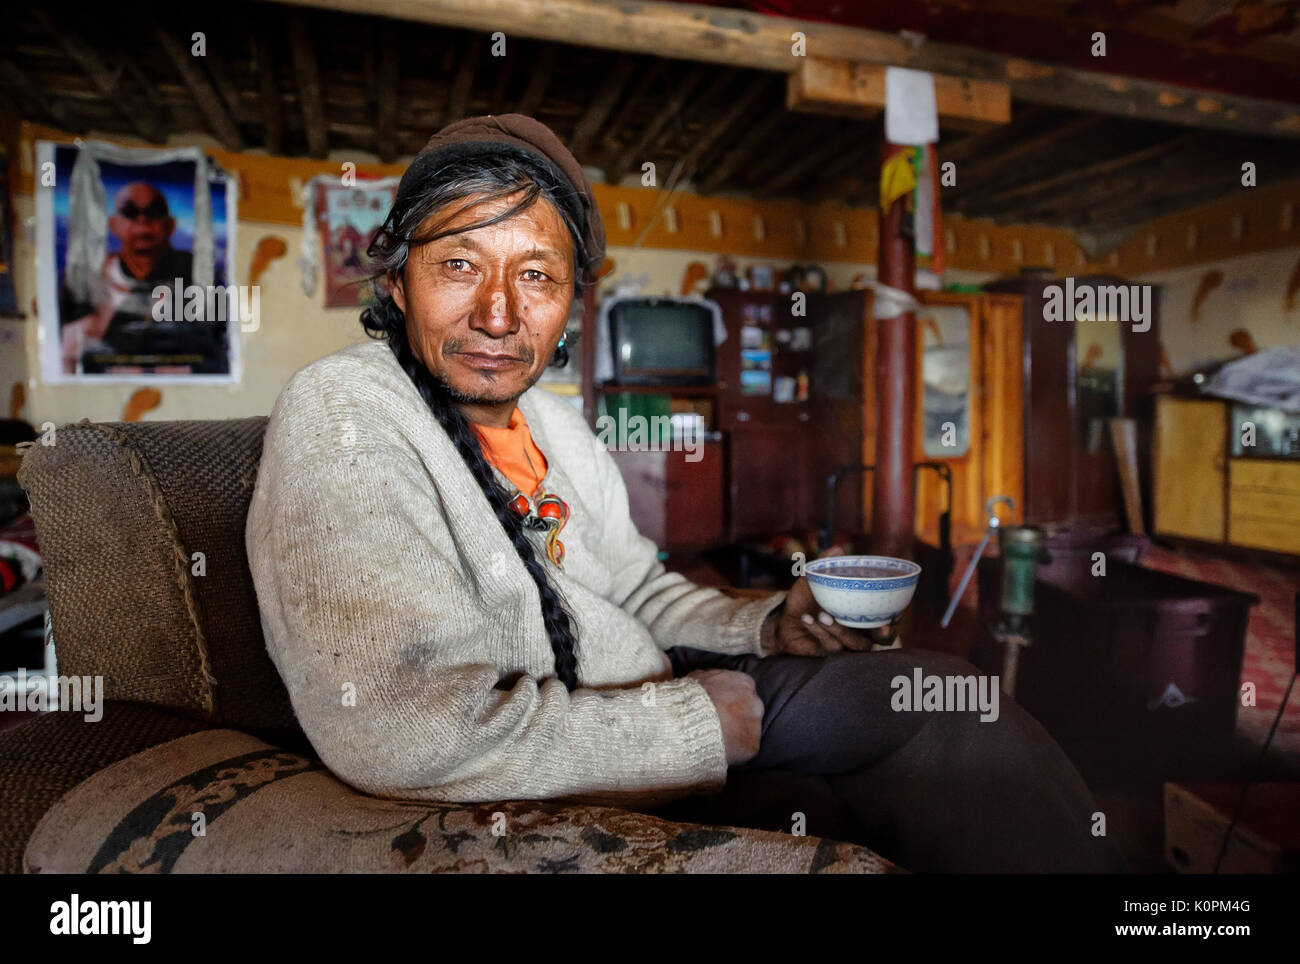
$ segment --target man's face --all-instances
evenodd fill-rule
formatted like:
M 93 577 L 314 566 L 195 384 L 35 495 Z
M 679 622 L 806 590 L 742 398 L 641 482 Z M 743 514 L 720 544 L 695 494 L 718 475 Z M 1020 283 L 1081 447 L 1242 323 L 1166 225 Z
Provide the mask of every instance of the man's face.
M 554 205 L 540 197 L 527 209 L 500 223 L 449 236 L 412 249 L 402 277 L 392 279 L 392 295 L 406 317 L 408 338 L 415 354 L 458 401 L 485 406 L 512 402 L 540 378 L 564 331 L 573 295 L 573 241 Z M 498 201 L 477 203 L 460 212 L 446 227 L 466 225 L 500 214 L 519 199 L 516 195 Z
M 121 188 L 116 198 L 114 212 L 110 219 L 111 230 L 120 239 L 123 250 L 132 254 L 147 255 L 165 250 L 176 223 L 168 214 L 166 202 L 161 193 L 147 183 L 137 182 Z

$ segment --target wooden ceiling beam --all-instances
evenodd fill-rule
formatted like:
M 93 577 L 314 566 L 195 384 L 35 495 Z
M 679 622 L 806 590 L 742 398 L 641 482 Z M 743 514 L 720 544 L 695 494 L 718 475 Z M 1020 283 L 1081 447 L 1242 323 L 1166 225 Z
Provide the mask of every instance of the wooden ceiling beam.
M 786 166 L 762 185 L 765 191 L 774 192 L 787 188 L 818 169 L 825 173 L 828 165 L 842 162 L 845 154 L 862 146 L 863 131 L 855 123 L 851 129 L 826 139 L 819 147 L 814 146 L 805 150 L 801 157 Z
M 289 27 L 294 74 L 298 91 L 309 155 L 315 158 L 324 158 L 328 152 L 328 141 L 323 96 L 318 65 L 307 20 L 301 10 L 292 10 L 289 16 Z
M 489 99 L 487 112 L 493 115 L 505 113 L 506 94 L 508 89 L 515 58 L 505 56 L 503 57 L 492 57 L 490 62 L 494 65 L 497 71 L 496 79 Z
M 1300 174 L 1300 162 L 1289 144 L 1276 142 L 1267 145 L 1255 145 L 1238 156 L 1227 154 L 1212 145 L 1166 169 L 1136 174 L 1125 189 L 1117 191 L 1116 186 L 1102 181 L 1086 193 L 1087 202 L 1068 206 L 1082 211 L 1082 222 L 1089 224 L 1124 223 L 1137 225 L 1145 223 L 1158 215 L 1151 212 L 1168 200 L 1173 206 L 1161 209 L 1160 213 L 1207 202 L 1237 191 L 1250 190 L 1241 186 L 1241 161 L 1253 160 L 1263 174 L 1276 184 Z
M 620 135 L 652 88 L 667 71 L 667 62 L 658 59 L 639 78 L 632 92 L 620 107 L 606 126 L 601 139 L 601 152 L 598 166 L 607 167 L 611 165 L 618 153 L 622 139 Z
M 757 189 L 764 188 L 771 178 L 778 177 L 781 171 L 804 158 L 809 150 L 809 145 L 824 145 L 826 139 L 833 136 L 841 129 L 844 122 L 840 119 L 787 113 L 788 126 L 777 132 L 770 145 L 761 146 L 755 151 L 746 167 L 745 182 Z
M 1192 148 L 1216 136 L 1203 132 L 1187 131 L 1140 150 L 1067 170 L 1058 175 L 997 191 L 981 193 L 961 209 L 969 216 L 977 217 L 1003 208 L 1033 206 L 1038 198 L 1048 195 L 1054 195 L 1088 181 L 1112 176 L 1118 172 L 1161 159 L 1174 152 Z
M 48 97 L 46 92 L 15 64 L 9 58 L 2 58 L 0 62 L 0 81 L 21 99 L 25 99 L 36 107 L 40 113 L 54 122 L 55 126 L 78 133 L 84 131 L 84 125 L 74 119 L 59 102 Z
M 516 109 L 517 113 L 533 116 L 541 105 L 551 81 L 557 57 L 557 48 L 552 44 L 546 44 L 541 50 L 535 63 L 527 86 Z
M 804 33 L 807 50 L 820 57 L 885 66 L 902 66 L 970 80 L 1004 82 L 1015 100 L 1191 126 L 1300 140 L 1300 103 L 1209 92 L 1190 87 L 1059 66 L 931 41 L 916 43 L 900 34 L 748 12 L 650 0 L 624 4 L 595 0 L 548 0 L 543 17 L 532 0 L 304 0 L 286 0 L 291 4 L 397 18 L 491 33 L 508 24 L 514 35 L 620 51 L 790 73 L 798 69 L 800 58 L 792 55 L 792 33 Z
M 1011 120 L 1007 124 L 970 134 L 957 140 L 945 140 L 942 136 L 936 147 L 940 162 L 951 161 L 959 165 L 970 158 L 995 150 L 1000 146 L 1021 138 L 1035 129 L 1040 128 L 1051 118 L 1059 117 L 1059 112 L 1045 107 L 1030 105 L 1026 106 L 1016 105 L 1013 109 Z
M 448 124 L 468 116 L 468 110 L 473 92 L 475 75 L 481 58 L 486 38 L 473 37 L 468 44 L 455 73 L 448 98 L 447 110 L 442 123 Z
M 951 201 L 982 190 L 989 179 L 1003 177 L 1024 159 L 1052 151 L 1059 145 L 1095 129 L 1110 119 L 1103 115 L 1085 114 L 1053 126 L 1036 134 L 1017 139 L 973 161 L 969 160 L 957 166 L 955 186 L 944 190 L 945 201 Z
M 881 142 L 883 137 L 883 115 L 873 123 L 862 127 L 850 143 L 846 144 L 839 159 L 828 161 L 820 176 L 821 186 L 812 188 L 808 195 L 815 203 L 861 195 L 868 191 L 878 190 Z
M 167 57 L 191 94 L 210 130 L 227 150 L 242 151 L 245 146 L 243 138 L 221 99 L 207 77 L 197 66 L 188 49 L 162 27 L 155 24 L 154 34 Z
M 623 57 L 618 59 L 612 72 L 606 76 L 597 93 L 574 127 L 569 142 L 571 152 L 581 161 L 595 136 L 608 117 L 636 67 L 635 58 Z
M 700 163 L 708 152 L 750 109 L 769 88 L 770 81 L 768 77 L 760 75 L 752 80 L 740 97 L 735 99 L 724 114 L 712 124 L 708 125 L 685 156 L 686 167 L 693 171 L 697 169 Z
M 782 109 L 774 109 L 750 128 L 720 160 L 700 183 L 701 192 L 709 193 L 730 179 L 739 166 L 748 159 L 752 159 L 754 150 L 782 123 L 787 119 L 788 113 Z
M 398 155 L 397 121 L 400 86 L 399 38 L 396 25 L 392 21 L 384 20 L 379 33 L 379 56 L 376 83 L 376 128 L 377 152 L 384 163 L 393 163 Z
M 31 7 L 29 12 L 49 35 L 56 41 L 67 56 L 74 61 L 99 92 L 118 112 L 138 135 L 152 143 L 161 143 L 167 135 L 157 117 L 156 106 L 146 102 L 146 97 L 127 88 L 122 82 L 122 70 L 112 71 L 88 44 L 69 33 L 66 27 L 55 24 L 49 14 L 37 7 Z
M 250 37 L 257 76 L 265 145 L 268 152 L 276 155 L 283 154 L 285 149 L 283 106 L 270 44 L 264 36 L 254 32 Z
M 886 67 L 814 56 L 801 57 L 799 67 L 788 75 L 786 106 L 792 110 L 870 118 L 883 110 L 886 104 Z M 1010 90 L 1005 82 L 968 80 L 935 73 L 934 78 L 936 109 L 943 126 L 979 131 L 1010 121 Z
M 223 60 L 214 56 L 205 59 L 205 64 L 211 76 L 214 87 L 235 124 L 254 123 L 258 118 L 243 102 L 241 91 L 231 80 Z
M 672 93 L 661 109 L 616 159 L 612 166 L 606 170 L 609 183 L 617 184 L 628 170 L 646 151 L 650 143 L 655 140 L 670 120 L 680 115 L 688 98 L 704 76 L 704 68 L 696 67 L 674 85 Z

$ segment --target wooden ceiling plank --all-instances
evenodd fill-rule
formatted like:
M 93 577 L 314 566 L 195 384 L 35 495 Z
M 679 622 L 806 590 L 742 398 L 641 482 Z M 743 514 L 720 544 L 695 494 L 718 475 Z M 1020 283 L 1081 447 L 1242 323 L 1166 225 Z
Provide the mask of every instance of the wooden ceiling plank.
M 942 138 L 936 147 L 941 162 L 951 161 L 959 165 L 964 161 L 1017 139 L 1042 126 L 1049 117 L 1057 116 L 1060 112 L 1050 108 L 1032 105 L 1022 107 L 1018 105 L 1013 109 L 1012 118 L 1007 124 L 963 137 L 959 140 L 945 142 Z
M 1216 136 L 1204 132 L 1188 131 L 1142 149 L 1065 171 L 1058 175 L 990 193 L 981 192 L 976 203 L 962 210 L 971 212 L 1005 206 L 1057 192 L 1085 181 L 1106 177 L 1129 168 L 1156 160 L 1176 151 L 1185 150 Z
M 1070 119 L 1037 134 L 1018 139 L 986 154 L 978 160 L 969 160 L 957 166 L 957 185 L 945 191 L 945 200 L 953 200 L 982 189 L 989 178 L 1005 176 L 1015 164 L 1026 158 L 1052 151 L 1061 143 L 1080 136 L 1110 120 L 1106 115 L 1085 114 Z
M 266 37 L 255 33 L 250 38 L 253 50 L 253 57 L 258 77 L 259 98 L 261 105 L 265 146 L 269 153 L 277 155 L 285 153 L 283 106 L 277 77 L 269 42 Z
M 37 7 L 31 7 L 29 12 L 49 35 L 54 38 L 66 55 L 76 63 L 105 100 L 111 104 L 139 136 L 152 143 L 162 143 L 166 135 L 158 119 L 155 107 L 121 83 L 121 71 L 112 71 L 88 44 L 69 33 L 67 29 L 54 23 L 49 14 Z
M 310 27 L 304 14 L 299 10 L 291 10 L 289 17 L 289 28 L 294 75 L 299 97 L 309 156 L 323 159 L 328 153 L 328 134 L 326 126 L 324 103 L 318 64 L 311 38 Z
M 468 116 L 468 109 L 473 91 L 475 77 L 485 38 L 472 37 L 466 48 L 455 73 L 449 94 L 447 110 L 443 123 L 447 124 Z
M 690 156 L 701 141 L 707 140 L 711 143 L 716 133 L 716 126 L 714 122 L 697 120 L 702 115 L 708 117 L 718 103 L 723 101 L 728 90 L 735 82 L 736 70 L 729 68 L 715 71 L 707 89 L 701 94 L 692 99 L 689 109 L 685 107 L 675 120 L 676 132 L 689 142 L 681 152 L 680 157 L 684 167 L 690 163 Z M 661 148 L 673 147 L 666 136 L 660 143 Z M 698 132 L 691 141 L 689 130 L 693 123 Z
M 1182 206 L 1193 206 L 1211 201 L 1238 191 L 1250 191 L 1242 186 L 1239 158 L 1208 152 L 1170 169 L 1139 176 L 1132 190 L 1120 192 L 1111 191 L 1087 206 L 1088 217 L 1097 223 L 1126 220 L 1130 224 L 1143 224 L 1153 217 L 1147 210 L 1170 198 L 1176 199 Z M 1246 155 L 1260 166 L 1277 171 L 1271 176 L 1279 182 L 1300 174 L 1300 164 L 1289 144 L 1274 143 L 1269 149 L 1254 149 Z
M 829 163 L 842 161 L 845 154 L 863 146 L 863 131 L 855 124 L 852 129 L 830 138 L 819 147 L 809 150 L 795 162 L 788 164 L 777 174 L 769 179 L 763 186 L 766 191 L 778 191 L 798 182 L 802 178 L 820 168 L 824 174 Z
M 544 99 L 552 77 L 558 53 L 557 48 L 554 44 L 547 44 L 542 49 L 535 64 L 526 89 L 515 111 L 530 117 L 534 116 Z
M 694 171 L 707 153 L 751 108 L 770 88 L 771 81 L 769 77 L 761 75 L 752 79 L 740 97 L 735 100 L 723 115 L 707 128 L 685 156 L 685 164 L 690 170 Z
M 258 119 L 244 103 L 239 89 L 231 80 L 224 62 L 220 57 L 213 56 L 205 58 L 205 63 L 212 78 L 214 87 L 235 124 L 253 123 Z
M 833 135 L 843 121 L 839 119 L 794 113 L 785 113 L 789 125 L 778 132 L 771 144 L 760 146 L 754 153 L 746 167 L 745 182 L 757 188 L 762 187 L 779 172 L 806 155 L 810 145 L 823 144 L 825 139 Z
M 617 184 L 627 171 L 646 150 L 649 145 L 672 119 L 679 116 L 688 98 L 704 77 L 704 69 L 696 66 L 674 86 L 672 93 L 662 108 L 643 129 L 640 134 L 617 158 L 614 163 L 607 171 L 609 183 Z
M 0 80 L 21 98 L 25 99 L 36 106 L 41 114 L 51 119 L 55 125 L 64 129 L 80 133 L 84 130 L 84 125 L 74 120 L 65 108 L 58 102 L 46 96 L 46 91 L 8 58 L 0 59 Z
M 578 121 L 570 138 L 570 151 L 581 160 L 595 136 L 608 117 L 636 67 L 636 61 L 631 57 L 619 57 L 613 70 L 604 80 L 597 94 Z
M 196 65 L 188 50 L 161 26 L 155 25 L 154 32 L 159 44 L 186 86 L 204 118 L 210 130 L 227 150 L 242 151 L 246 145 L 237 127 L 208 78 Z
M 384 163 L 393 163 L 398 155 L 397 119 L 401 79 L 399 53 L 399 38 L 396 25 L 391 21 L 385 20 L 380 30 L 376 96 L 376 124 L 377 152 Z
M 701 190 L 705 193 L 712 191 L 729 179 L 742 163 L 751 158 L 756 148 L 778 127 L 789 117 L 788 113 L 782 109 L 773 109 L 736 142 L 735 146 L 727 153 L 701 182 Z
M 972 80 L 1005 82 L 1015 100 L 1191 126 L 1300 139 L 1300 104 L 1224 93 L 1211 93 L 1191 87 L 1064 67 L 931 41 L 916 44 L 901 34 L 749 12 L 651 0 L 625 4 L 596 0 L 549 0 L 544 17 L 530 0 L 298 0 L 286 0 L 292 4 L 379 15 L 489 32 L 509 23 L 515 35 L 571 44 L 577 37 L 585 46 L 789 73 L 800 66 L 791 54 L 791 34 L 802 31 L 809 49 L 824 57 L 885 66 L 901 66 Z
M 490 62 L 495 65 L 497 72 L 496 80 L 488 103 L 488 113 L 495 115 L 505 112 L 506 96 L 514 62 L 514 58 L 506 56 L 504 57 L 492 57 Z
M 619 146 L 623 141 L 621 134 L 642 102 L 654 86 L 667 71 L 668 63 L 663 60 L 656 60 L 639 78 L 632 92 L 605 127 L 601 140 L 601 151 L 598 166 L 607 167 L 611 165 L 619 150 Z

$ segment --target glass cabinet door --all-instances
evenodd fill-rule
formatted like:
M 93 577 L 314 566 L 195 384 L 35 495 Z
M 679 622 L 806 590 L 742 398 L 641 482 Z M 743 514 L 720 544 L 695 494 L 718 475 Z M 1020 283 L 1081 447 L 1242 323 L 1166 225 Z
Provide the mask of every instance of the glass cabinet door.
M 966 455 L 970 446 L 971 406 L 971 324 L 969 307 L 955 305 L 932 305 L 921 308 L 918 318 L 919 334 L 922 347 L 923 451 L 928 458 L 959 458 Z

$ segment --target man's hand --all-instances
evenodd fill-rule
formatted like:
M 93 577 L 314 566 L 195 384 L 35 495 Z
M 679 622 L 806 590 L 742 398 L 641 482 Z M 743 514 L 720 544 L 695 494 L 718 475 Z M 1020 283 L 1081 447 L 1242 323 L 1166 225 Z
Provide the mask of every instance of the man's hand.
M 820 609 L 814 598 L 806 575 L 800 577 L 789 592 L 783 605 L 772 612 L 763 626 L 763 648 L 766 655 L 785 654 L 807 656 L 822 656 L 841 651 L 868 651 L 875 640 L 866 632 L 842 626 Z M 844 554 L 841 548 L 834 547 L 818 558 Z
M 764 706 L 756 691 L 754 681 L 748 674 L 733 670 L 708 669 L 694 671 L 685 675 L 701 684 L 713 702 L 721 721 L 728 766 L 742 764 L 752 759 L 759 751 Z

